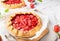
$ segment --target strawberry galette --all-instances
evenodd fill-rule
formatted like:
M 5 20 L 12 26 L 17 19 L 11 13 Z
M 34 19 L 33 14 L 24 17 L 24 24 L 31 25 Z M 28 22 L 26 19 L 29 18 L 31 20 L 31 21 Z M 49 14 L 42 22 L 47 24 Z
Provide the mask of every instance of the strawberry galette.
M 7 8 L 18 8 L 24 6 L 25 2 L 24 4 L 24 0 L 5 0 L 1 2 L 3 3 L 3 5 Z
M 7 26 L 9 27 L 7 27 L 14 36 L 27 37 L 31 37 L 35 35 L 37 31 L 39 31 L 42 25 L 42 22 L 40 17 L 36 15 L 35 14 L 35 13 L 28 12 L 26 13 L 17 13 L 13 15 L 12 15 L 7 19 L 10 20 L 6 23 L 8 23 Z

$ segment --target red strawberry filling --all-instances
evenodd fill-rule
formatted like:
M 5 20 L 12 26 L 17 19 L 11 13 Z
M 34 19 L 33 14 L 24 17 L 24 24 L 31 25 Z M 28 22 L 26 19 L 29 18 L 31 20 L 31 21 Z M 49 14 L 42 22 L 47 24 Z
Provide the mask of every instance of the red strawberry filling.
M 31 14 L 16 14 L 16 16 L 11 20 L 12 22 L 13 27 L 19 30 L 28 31 L 32 29 L 37 25 L 38 21 L 37 17 Z
M 21 3 L 21 0 L 7 0 L 3 3 L 10 4 L 17 4 Z

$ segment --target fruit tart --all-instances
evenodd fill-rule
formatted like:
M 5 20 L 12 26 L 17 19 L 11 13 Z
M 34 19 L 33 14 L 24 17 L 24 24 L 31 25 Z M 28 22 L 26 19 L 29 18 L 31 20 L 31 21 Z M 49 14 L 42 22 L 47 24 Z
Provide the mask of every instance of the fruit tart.
M 31 37 L 35 35 L 38 30 L 39 32 L 40 28 L 41 30 L 42 24 L 41 18 L 34 13 L 30 12 L 24 12 L 22 13 L 21 11 L 20 13 L 16 13 L 12 15 L 9 16 L 7 23 L 7 27 L 8 29 L 12 34 L 13 35 L 19 37 L 17 36 L 24 37 Z
M 4 0 L 0 3 L 2 3 L 4 7 L 9 8 L 19 8 L 25 5 L 24 0 Z

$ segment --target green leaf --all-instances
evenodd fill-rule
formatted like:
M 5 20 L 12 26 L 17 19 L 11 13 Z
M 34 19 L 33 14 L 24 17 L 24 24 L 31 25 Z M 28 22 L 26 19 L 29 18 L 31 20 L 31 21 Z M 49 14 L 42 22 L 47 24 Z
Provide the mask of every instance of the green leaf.
M 5 12 L 9 12 L 9 9 L 5 9 Z
M 37 0 L 41 2 L 43 1 L 41 0 Z

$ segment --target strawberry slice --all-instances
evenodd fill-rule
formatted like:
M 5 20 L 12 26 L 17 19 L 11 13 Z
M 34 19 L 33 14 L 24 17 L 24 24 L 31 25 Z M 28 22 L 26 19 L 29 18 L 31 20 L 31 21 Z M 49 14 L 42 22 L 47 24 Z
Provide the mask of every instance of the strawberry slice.
M 59 31 L 59 25 L 55 25 L 54 28 L 54 30 L 57 34 Z
M 30 6 L 30 8 L 34 9 L 33 8 L 35 7 L 34 4 L 31 3 Z
M 31 26 L 31 20 L 28 20 L 28 26 Z
M 30 2 L 34 2 L 36 0 L 27 0 Z
M 29 16 L 32 18 L 35 16 L 31 15 Z
M 15 23 L 19 23 L 19 21 L 20 17 L 18 16 L 16 16 L 15 21 Z

